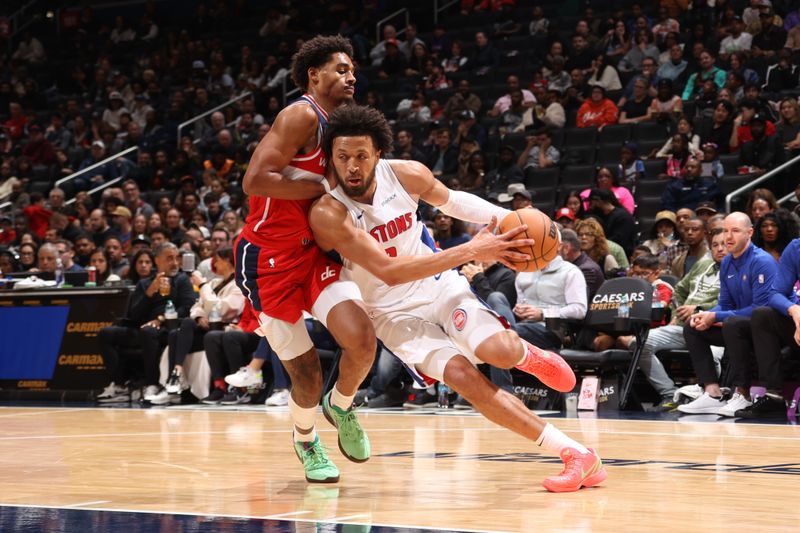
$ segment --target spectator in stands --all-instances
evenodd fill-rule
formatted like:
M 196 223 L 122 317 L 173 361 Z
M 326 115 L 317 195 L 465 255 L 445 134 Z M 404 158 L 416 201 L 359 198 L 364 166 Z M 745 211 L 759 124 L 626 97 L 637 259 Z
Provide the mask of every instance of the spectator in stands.
M 564 200 L 561 206 L 568 208 L 573 214 L 576 220 L 583 220 L 586 216 L 583 201 L 580 196 L 580 191 L 576 190 L 568 190 L 564 196 Z
M 95 246 L 102 246 L 107 238 L 116 236 L 116 232 L 109 226 L 105 212 L 101 209 L 96 209 L 91 212 L 89 219 L 89 228 L 91 232 L 91 236 Z
M 740 113 L 733 122 L 734 130 L 731 136 L 730 143 L 731 151 L 737 150 L 745 143 L 753 140 L 753 136 L 750 123 L 753 118 L 757 115 L 761 118 L 764 126 L 763 134 L 768 137 L 774 136 L 777 132 L 775 125 L 768 118 L 766 114 L 760 111 L 761 105 L 756 99 L 747 98 L 740 103 Z
M 607 56 L 612 64 L 618 62 L 629 50 L 631 46 L 631 38 L 623 20 L 617 20 L 614 24 L 613 28 L 609 29 L 601 41 L 599 49 Z
M 563 128 L 566 122 L 565 110 L 560 101 L 562 93 L 553 89 L 549 89 L 544 93 L 543 100 L 534 109 L 534 125 L 540 124 L 545 127 L 556 128 Z
M 469 67 L 479 76 L 486 75 L 492 68 L 496 68 L 499 65 L 500 55 L 498 51 L 490 41 L 485 32 L 480 31 L 475 34 L 475 48 L 468 62 Z
M 716 59 L 712 52 L 705 50 L 700 54 L 699 63 L 701 69 L 690 76 L 685 87 L 682 97 L 684 101 L 690 100 L 699 93 L 702 88 L 704 82 L 712 79 L 718 88 L 722 88 L 725 84 L 726 78 L 726 72 L 715 66 Z
M 444 250 L 466 242 L 470 240 L 470 235 L 465 232 L 463 222 L 459 220 L 451 218 L 440 211 L 436 210 L 433 219 L 435 226 L 435 231 L 433 236 L 440 249 Z
M 523 170 L 517 164 L 517 158 L 514 149 L 511 145 L 502 145 L 499 150 L 498 155 L 498 159 L 495 167 L 488 172 L 485 179 L 485 183 L 488 190 L 495 191 L 505 190 L 509 184 L 521 182 L 524 180 Z
M 617 123 L 618 117 L 618 109 L 610 99 L 606 98 L 604 88 L 600 86 L 593 86 L 591 93 L 591 97 L 583 103 L 578 111 L 576 125 L 581 128 L 591 127 L 595 127 L 601 130 L 604 126 Z
M 652 59 L 652 73 L 655 74 L 655 65 L 660 52 L 657 46 L 653 43 L 649 31 L 645 30 L 637 30 L 634 37 L 634 43 L 619 63 L 619 70 L 625 72 L 639 72 L 643 70 L 644 62 L 646 58 Z
M 791 159 L 800 154 L 800 106 L 795 98 L 786 97 L 780 101 L 780 120 L 777 125 L 777 136 L 779 141 L 782 145 L 787 159 Z
M 102 353 L 111 377 L 111 382 L 97 398 L 100 403 L 130 401 L 130 392 L 126 383 L 128 379 L 121 357 L 120 348 L 130 346 L 141 346 L 144 365 L 145 400 L 154 396 L 161 390 L 158 384 L 160 354 L 167 341 L 167 331 L 163 324 L 164 311 L 168 301 L 174 304 L 179 318 L 186 318 L 196 299 L 191 281 L 188 276 L 180 271 L 180 258 L 177 247 L 170 243 L 164 243 L 154 250 L 157 272 L 154 276 L 141 280 L 137 285 L 131 300 L 128 316 L 131 326 L 111 326 L 102 329 L 98 336 Z
M 91 254 L 96 247 L 94 240 L 86 233 L 80 233 L 74 240 L 75 245 L 74 247 L 76 252 L 75 261 L 80 265 L 84 267 L 88 266 L 89 264 Z
M 730 102 L 722 100 L 716 104 L 711 118 L 707 117 L 702 120 L 698 129 L 698 133 L 703 144 L 710 142 L 716 144 L 720 153 L 725 154 L 731 152 L 730 143 L 734 129 L 733 120 L 734 107 Z
M 119 171 L 113 161 L 104 164 L 82 175 L 77 177 L 74 181 L 76 189 L 81 190 L 87 190 L 107 182 L 119 176 Z M 78 170 L 82 170 L 101 161 L 107 157 L 105 143 L 100 140 L 94 140 L 91 145 L 91 156 L 81 162 Z
M 607 91 L 619 91 L 622 87 L 618 73 L 614 67 L 608 63 L 605 54 L 598 54 L 591 64 L 591 68 L 588 73 L 590 76 L 587 82 L 590 86 L 601 86 Z
M 594 217 L 576 221 L 575 230 L 580 240 L 580 244 L 581 250 L 587 254 L 590 258 L 602 268 L 607 279 L 615 274 L 620 267 L 616 259 L 609 251 L 609 246 L 602 226 Z
M 31 30 L 26 30 L 17 48 L 11 56 L 11 60 L 27 63 L 31 65 L 37 65 L 43 63 L 46 59 L 46 54 L 43 46 L 40 40 L 33 36 Z
M 134 241 L 134 250 L 131 261 L 132 267 L 129 271 L 127 279 L 135 286 L 140 280 L 153 275 L 153 270 L 155 265 L 154 261 L 154 257 L 150 248 L 151 242 L 149 238 L 145 235 L 139 235 Z
M 19 270 L 24 272 L 34 270 L 37 260 L 37 254 L 38 248 L 36 244 L 32 242 L 24 243 L 18 246 L 19 264 Z
M 124 250 L 128 250 L 130 246 L 130 241 L 133 234 L 133 230 L 131 222 L 132 217 L 131 212 L 126 206 L 117 206 L 111 214 L 112 224 L 117 233 L 118 238 Z
M 655 354 L 662 350 L 683 350 L 687 348 L 683 332 L 686 321 L 695 313 L 705 309 L 713 308 L 717 303 L 720 284 L 719 272 L 721 263 L 726 254 L 725 237 L 723 229 L 719 228 L 711 233 L 711 254 L 699 260 L 674 288 L 673 299 L 676 307 L 669 325 L 651 329 L 642 350 L 639 362 L 640 369 L 661 398 L 660 403 L 655 406 L 655 411 L 667 411 L 676 408 L 673 398 L 676 391 L 676 386 Z
M 75 254 L 72 242 L 65 239 L 59 239 L 53 243 L 62 262 L 62 267 L 64 272 L 71 272 L 82 271 L 85 269 L 74 262 L 74 258 Z
M 36 272 L 53 275 L 55 272 L 59 255 L 56 245 L 46 242 L 38 248 L 36 255 L 36 266 L 30 269 L 31 272 Z
M 559 252 L 562 258 L 566 261 L 571 263 L 579 268 L 583 275 L 586 283 L 588 301 L 592 298 L 604 281 L 605 277 L 603 271 L 598 264 L 589 257 L 581 248 L 581 242 L 576 232 L 571 229 L 561 229 L 561 245 Z
M 430 150 L 427 159 L 427 165 L 435 176 L 441 180 L 445 176 L 452 176 L 458 171 L 458 149 L 451 144 L 450 132 L 448 128 L 443 127 L 437 130 L 434 137 L 435 141 Z
M 89 258 L 89 266 L 94 267 L 96 271 L 96 280 L 97 286 L 102 286 L 120 281 L 122 279 L 116 274 L 112 273 L 110 266 L 111 262 L 111 258 L 109 252 L 102 247 L 100 247 L 93 250 Z
M 378 75 L 379 79 L 388 79 L 393 76 L 398 76 L 402 75 L 406 67 L 407 63 L 405 56 L 399 50 L 397 39 L 390 39 L 385 41 L 385 56 L 379 64 L 380 68 Z
M 669 59 L 665 62 L 661 63 L 657 71 L 657 78 L 659 82 L 663 80 L 668 80 L 677 85 L 685 76 L 688 67 L 688 63 L 683 57 L 684 54 L 682 45 L 674 42 L 669 49 Z
M 7 249 L 2 249 L 0 252 L 0 272 L 7 273 L 16 272 L 20 271 L 19 265 L 14 253 Z
M 521 90 L 516 90 L 511 93 L 511 104 L 509 108 L 501 114 L 499 122 L 501 128 L 508 132 L 515 133 L 521 133 L 529 126 L 533 125 L 533 118 L 532 109 L 523 105 L 523 99 Z
M 103 246 L 109 257 L 110 258 L 109 267 L 113 274 L 115 274 L 121 278 L 127 277 L 130 268 L 130 264 L 124 252 L 123 247 L 118 237 L 113 236 L 106 239 Z
M 703 220 L 696 216 L 691 218 L 684 223 L 682 234 L 682 242 L 687 245 L 678 254 L 672 261 L 669 267 L 669 273 L 674 276 L 680 279 L 684 277 L 691 269 L 698 260 L 707 255 L 708 251 L 706 225 Z
M 745 26 L 744 22 L 740 16 L 737 15 L 733 17 L 732 24 L 729 29 L 729 34 L 721 41 L 719 54 L 722 61 L 726 61 L 729 55 L 734 52 L 747 51 L 751 50 L 753 36 L 745 31 Z
M 666 271 L 670 267 L 666 262 L 666 250 L 673 246 L 678 238 L 678 231 L 675 212 L 665 210 L 657 212 L 653 225 L 650 229 L 649 238 L 642 243 L 647 247 L 653 255 L 659 256 L 662 260 L 661 268 Z
M 583 35 L 575 34 L 571 40 L 571 51 L 569 55 L 569 59 L 566 66 L 568 70 L 579 69 L 585 74 L 592 68 L 592 62 L 595 57 L 593 51 L 589 48 L 587 40 Z
M 715 202 L 718 208 L 721 208 L 724 199 L 724 195 L 717 184 L 712 178 L 702 178 L 702 163 L 694 158 L 690 158 L 686 165 L 686 172 L 682 179 L 677 179 L 670 182 L 662 195 L 662 205 L 663 209 L 675 211 L 683 206 L 694 210 L 700 202 L 710 201 Z
M 630 212 L 622 206 L 611 189 L 596 187 L 591 190 L 589 197 L 590 212 L 599 217 L 602 223 L 605 236 L 622 247 L 626 256 L 630 254 L 635 246 L 636 224 Z
M 481 107 L 481 100 L 475 93 L 471 91 L 470 83 L 466 78 L 459 81 L 457 91 L 446 101 L 444 109 L 444 116 L 449 120 L 453 121 L 465 110 L 471 111 L 477 115 Z
M 536 104 L 536 100 L 532 92 L 526 89 L 521 89 L 519 79 L 516 75 L 512 75 L 507 78 L 506 83 L 508 92 L 504 95 L 497 99 L 491 110 L 487 111 L 487 116 L 494 117 L 498 117 L 511 107 L 512 103 L 511 96 L 512 92 L 521 90 L 522 94 L 522 105 L 527 108 L 531 108 Z
M 479 149 L 487 144 L 487 135 L 485 130 L 477 121 L 475 113 L 470 110 L 463 110 L 458 116 L 458 123 L 456 127 L 456 135 L 454 140 L 454 144 L 459 145 L 466 139 L 473 139 L 478 145 L 476 149 Z
M 463 46 L 460 40 L 454 40 L 450 47 L 450 53 L 442 60 L 441 64 L 446 74 L 463 70 L 465 70 L 469 59 L 463 54 Z
M 41 127 L 37 123 L 28 127 L 29 136 L 29 140 L 22 148 L 22 154 L 30 160 L 33 165 L 50 166 L 56 162 L 55 151 L 51 143 L 46 139 Z
M 753 189 L 749 195 L 745 209 L 745 213 L 755 224 L 766 214 L 775 211 L 779 207 L 776 196 L 771 190 L 763 188 Z
M 612 191 L 618 203 L 632 215 L 635 209 L 635 202 L 629 189 L 620 185 L 619 176 L 614 174 L 610 168 L 606 167 L 597 167 L 593 186 L 582 191 L 580 195 L 583 200 L 585 210 L 590 210 L 590 194 L 594 188 L 606 189 Z
M 565 319 L 581 320 L 585 317 L 587 306 L 587 291 L 586 280 L 578 267 L 557 255 L 545 268 L 535 272 L 521 272 L 517 274 L 515 284 L 517 291 L 517 302 L 513 309 L 514 320 L 510 323 L 523 339 L 544 349 L 557 350 L 561 348 L 561 339 L 558 334 L 546 328 L 544 322 L 546 314 L 552 311 L 553 315 Z
M 619 183 L 629 189 L 633 189 L 645 175 L 645 167 L 643 162 L 638 155 L 638 144 L 633 141 L 625 141 L 620 152 L 620 163 L 617 169 L 617 175 Z
M 653 99 L 647 94 L 648 84 L 644 78 L 639 77 L 634 83 L 634 88 L 633 97 L 626 100 L 624 105 L 622 105 L 619 120 L 619 124 L 624 124 L 637 123 L 650 120 L 652 118 L 650 110 Z
M 517 163 L 525 172 L 529 169 L 538 169 L 549 168 L 559 163 L 561 157 L 560 153 L 552 144 L 552 136 L 550 132 L 546 130 L 542 130 L 534 134 L 526 137 L 527 144 L 520 155 Z
M 749 127 L 752 140 L 744 142 L 741 148 L 739 156 L 739 165 L 748 167 L 748 172 L 760 175 L 770 169 L 780 165 L 784 159 L 783 147 L 777 135 L 768 136 L 766 130 L 767 118 L 760 114 L 754 114 L 749 121 Z
M 461 187 L 461 190 L 468 191 L 474 194 L 484 195 L 486 188 L 485 178 L 486 170 L 486 162 L 484 154 L 479 151 L 475 151 L 470 154 L 467 166 L 456 175 Z
M 773 101 L 779 100 L 782 91 L 788 91 L 796 88 L 800 82 L 798 78 L 799 71 L 797 65 L 793 64 L 791 52 L 787 49 L 781 49 L 778 53 L 778 62 L 767 67 L 764 88 L 768 98 Z
M 402 154 L 408 154 L 408 158 L 424 163 L 426 159 L 422 151 L 417 148 L 413 145 L 413 135 L 407 130 L 402 129 L 396 133 L 395 152 L 396 157 L 402 158 Z
M 750 369 L 753 349 L 750 317 L 754 308 L 767 305 L 770 300 L 773 284 L 777 274 L 777 265 L 771 256 L 751 243 L 753 230 L 752 224 L 746 214 L 737 212 L 726 216 L 724 230 L 728 255 L 723 259 L 720 269 L 720 291 L 718 304 L 710 309 L 693 313 L 684 329 L 684 337 L 691 356 L 694 368 L 704 392 L 699 398 L 687 404 L 678 406 L 679 411 L 690 414 L 701 414 L 706 413 L 732 417 L 738 411 L 752 405 L 750 398 Z M 730 400 L 724 401 L 710 348 L 711 345 L 725 346 L 725 352 L 730 362 L 729 381 L 736 389 Z
M 800 236 L 800 229 L 797 221 L 790 211 L 782 208 L 778 208 L 761 216 L 755 225 L 753 240 L 754 244 L 771 255 L 778 261 L 785 249 L 792 240 Z
M 28 222 L 29 227 L 32 233 L 39 239 L 43 239 L 49 224 L 49 220 L 53 213 L 46 206 L 45 201 L 41 193 L 37 192 L 30 193 L 30 205 L 24 208 L 23 212 Z
M 671 137 L 671 142 L 667 152 L 666 173 L 659 175 L 659 179 L 680 179 L 685 176 L 687 169 L 688 162 L 694 157 L 690 149 L 690 139 L 686 134 L 678 133 Z M 665 146 L 660 153 L 666 148 L 666 143 Z

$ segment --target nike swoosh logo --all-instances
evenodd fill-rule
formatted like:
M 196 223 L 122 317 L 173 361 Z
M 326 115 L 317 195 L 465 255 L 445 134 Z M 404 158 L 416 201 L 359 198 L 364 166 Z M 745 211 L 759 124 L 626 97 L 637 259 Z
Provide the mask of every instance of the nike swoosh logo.
M 357 216 L 357 220 L 358 218 L 359 220 L 363 217 L 364 213 L 364 211 L 360 211 L 362 212 Z
M 734 275 L 728 275 L 727 278 L 729 279 L 734 277 Z

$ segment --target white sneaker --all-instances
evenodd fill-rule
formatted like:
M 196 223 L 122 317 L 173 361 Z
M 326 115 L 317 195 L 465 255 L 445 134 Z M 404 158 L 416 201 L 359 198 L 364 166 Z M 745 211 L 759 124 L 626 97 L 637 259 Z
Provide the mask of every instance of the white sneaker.
M 181 403 L 181 395 L 169 393 L 166 389 L 160 389 L 162 390 L 155 395 L 150 397 L 149 402 L 154 405 L 162 405 L 177 404 Z
M 270 397 L 265 400 L 265 405 L 270 406 L 287 406 L 289 398 L 290 393 L 288 389 L 281 389 L 273 392 L 273 393 Z
M 173 370 L 168 379 L 165 386 L 166 390 L 171 394 L 180 394 L 183 390 L 187 388 L 186 383 L 182 374 L 178 374 L 177 370 Z
M 234 387 L 245 388 L 252 387 L 263 383 L 262 371 L 253 371 L 248 365 L 240 368 L 236 373 L 225 376 L 225 382 Z
M 725 406 L 726 402 L 721 399 L 716 399 L 712 397 L 705 391 L 699 398 L 689 403 L 677 406 L 678 411 L 688 414 L 717 414 L 721 408 Z
M 163 390 L 161 386 L 155 385 L 148 385 L 144 390 L 142 397 L 144 401 L 151 401 L 155 397 Z
M 131 397 L 127 387 L 123 386 L 118 386 L 112 381 L 96 398 L 99 403 L 114 403 L 130 401 Z
M 718 410 L 717 414 L 728 417 L 734 417 L 736 412 L 741 409 L 745 409 L 753 404 L 753 402 L 749 401 L 742 395 L 737 392 L 732 397 L 727 403 L 727 404 Z

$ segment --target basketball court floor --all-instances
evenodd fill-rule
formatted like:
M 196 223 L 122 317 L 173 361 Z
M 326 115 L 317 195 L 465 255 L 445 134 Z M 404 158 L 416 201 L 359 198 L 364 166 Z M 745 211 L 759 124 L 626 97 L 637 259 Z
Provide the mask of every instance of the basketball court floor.
M 470 412 L 432 409 L 427 411 L 363 410 L 359 414 L 372 441 L 373 457 L 364 464 L 349 463 L 338 451 L 335 430 L 319 414 L 318 429 L 342 473 L 339 484 L 309 485 L 291 446 L 286 408 L 179 406 L 169 408 L 19 407 L 3 405 L 0 409 L 0 531 L 252 532 L 281 531 L 411 532 L 424 531 L 556 531 L 572 532 L 667 531 L 800 531 L 800 426 L 717 421 L 715 416 L 680 417 L 668 413 L 649 420 L 638 414 L 617 418 L 599 418 L 593 412 L 567 418 L 557 413 L 543 413 L 568 434 L 599 450 L 607 466 L 608 480 L 600 486 L 575 493 L 550 494 L 541 487 L 542 478 L 561 471 L 561 461 L 532 444 Z

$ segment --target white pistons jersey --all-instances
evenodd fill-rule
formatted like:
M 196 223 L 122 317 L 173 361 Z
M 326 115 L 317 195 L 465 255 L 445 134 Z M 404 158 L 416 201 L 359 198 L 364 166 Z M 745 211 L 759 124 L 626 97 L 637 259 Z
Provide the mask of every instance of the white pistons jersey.
M 418 204 L 407 192 L 396 176 L 388 160 L 380 159 L 375 169 L 376 190 L 371 204 L 363 204 L 350 198 L 340 186 L 331 191 L 331 195 L 347 207 L 357 228 L 364 230 L 377 240 L 390 257 L 427 255 L 435 253 L 435 244 L 426 227 L 416 216 Z M 395 286 L 389 286 L 360 266 L 345 260 L 342 278 L 354 281 L 360 289 L 365 303 L 373 316 L 386 312 L 412 308 L 429 303 L 435 299 L 435 291 L 424 288 L 437 280 L 437 276 Z

